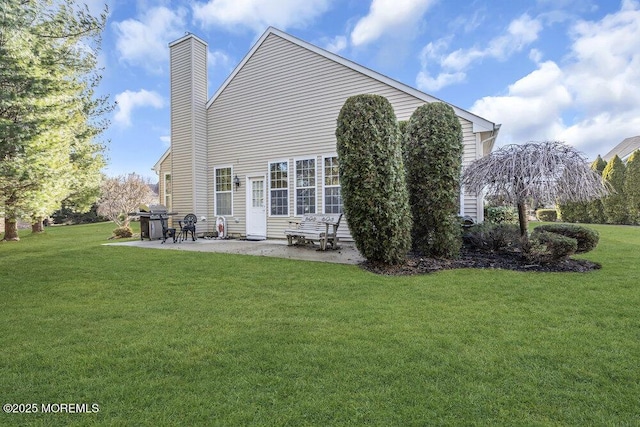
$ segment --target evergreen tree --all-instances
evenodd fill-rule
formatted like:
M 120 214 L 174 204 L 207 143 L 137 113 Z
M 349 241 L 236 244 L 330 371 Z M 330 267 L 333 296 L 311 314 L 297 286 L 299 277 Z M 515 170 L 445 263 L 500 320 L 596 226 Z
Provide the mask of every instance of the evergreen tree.
M 376 95 L 356 95 L 346 100 L 338 116 L 336 133 L 342 195 L 345 215 L 353 238 L 360 253 L 368 260 L 390 264 L 402 263 L 411 245 L 411 219 L 397 122 L 392 106 L 386 98 Z
M 110 109 L 105 98 L 96 98 L 93 93 L 99 77 L 96 65 L 101 32 L 105 24 L 106 14 L 96 17 L 90 15 L 87 8 L 79 8 L 73 0 L 48 1 L 44 0 L 5 0 L 0 9 L 0 124 L 0 193 L 5 209 L 5 240 L 18 240 L 16 225 L 18 219 L 30 219 L 38 225 L 43 216 L 60 206 L 61 201 L 73 193 L 96 183 L 96 175 L 104 164 L 102 156 L 103 146 L 93 139 L 107 126 L 99 117 Z
M 607 164 L 607 162 L 603 160 L 601 156 L 599 154 L 596 159 L 592 162 L 591 166 L 592 170 L 598 172 L 601 176 Z
M 589 202 L 586 207 L 587 213 L 588 221 L 592 223 L 597 223 L 601 224 L 606 222 L 606 218 L 604 212 L 603 199 L 596 199 Z M 602 176 L 603 171 L 607 164 L 599 154 L 597 158 L 591 165 L 591 169 L 595 171 Z
M 640 224 L 640 150 L 637 150 L 632 153 L 627 162 L 626 167 L 626 171 L 624 185 L 624 193 L 626 197 L 630 219 L 633 224 Z
M 418 107 L 412 115 L 406 130 L 404 147 L 407 173 L 407 183 L 413 220 L 412 243 L 414 250 L 428 256 L 450 258 L 458 257 L 462 242 L 459 222 L 456 217 L 459 211 L 461 166 L 463 149 L 461 125 L 453 109 L 447 103 L 435 102 Z
M 604 214 L 606 218 L 606 222 L 612 224 L 626 224 L 628 221 L 628 214 L 626 197 L 624 193 L 625 172 L 626 168 L 621 159 L 617 155 L 609 161 L 603 171 L 603 179 L 610 185 L 614 192 L 603 199 Z
M 560 213 L 560 217 L 562 221 L 566 222 L 577 223 L 586 223 L 591 222 L 588 208 L 591 202 L 566 202 L 566 203 L 558 205 L 558 209 Z

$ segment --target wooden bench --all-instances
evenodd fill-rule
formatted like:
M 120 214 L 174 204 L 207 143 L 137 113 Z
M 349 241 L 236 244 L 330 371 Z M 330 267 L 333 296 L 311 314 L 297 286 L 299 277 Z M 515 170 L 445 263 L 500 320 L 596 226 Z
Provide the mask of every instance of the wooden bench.
M 318 241 L 320 245 L 320 250 L 327 250 L 329 244 L 335 250 L 338 246 L 338 239 L 337 232 L 343 214 L 326 214 L 324 215 L 306 215 L 302 217 L 301 221 L 289 221 L 290 227 L 284 231 L 288 241 L 288 245 L 301 244 L 308 242 Z

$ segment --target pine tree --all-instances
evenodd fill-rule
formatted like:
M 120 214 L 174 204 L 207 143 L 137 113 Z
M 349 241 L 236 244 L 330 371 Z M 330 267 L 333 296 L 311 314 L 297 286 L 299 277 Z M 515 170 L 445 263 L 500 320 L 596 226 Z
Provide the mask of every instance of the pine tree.
M 626 224 L 628 221 L 628 214 L 626 197 L 624 193 L 625 172 L 626 166 L 617 155 L 609 161 L 603 171 L 603 179 L 610 185 L 614 192 L 603 199 L 604 213 L 606 218 L 606 222 L 612 224 Z
M 92 183 L 96 185 L 96 175 L 104 164 L 102 156 L 103 146 L 94 140 L 105 128 L 107 123 L 99 118 L 110 109 L 106 99 L 94 97 L 94 90 L 100 78 L 96 66 L 101 32 L 105 24 L 106 14 L 96 17 L 90 15 L 87 8 L 82 9 L 72 0 L 49 1 L 45 0 L 5 0 L 0 11 L 0 158 L 0 195 L 5 207 L 5 240 L 18 240 L 16 225 L 17 219 L 29 219 L 38 224 L 41 217 L 54 210 L 64 198 Z

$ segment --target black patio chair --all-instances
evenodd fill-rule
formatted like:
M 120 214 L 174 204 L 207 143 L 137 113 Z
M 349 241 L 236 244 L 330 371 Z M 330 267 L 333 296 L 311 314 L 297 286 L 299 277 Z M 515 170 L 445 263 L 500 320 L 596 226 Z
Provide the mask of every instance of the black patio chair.
M 187 214 L 182 221 L 179 221 L 180 233 L 181 240 L 188 238 L 188 234 L 191 233 L 192 240 L 195 241 L 196 239 L 196 228 L 197 218 L 195 214 Z
M 168 219 L 160 215 L 160 220 L 162 228 L 162 233 L 163 239 L 162 243 L 166 242 L 167 238 L 172 238 L 174 243 L 176 242 L 177 235 L 176 234 L 176 228 L 172 228 L 168 227 L 167 220 Z

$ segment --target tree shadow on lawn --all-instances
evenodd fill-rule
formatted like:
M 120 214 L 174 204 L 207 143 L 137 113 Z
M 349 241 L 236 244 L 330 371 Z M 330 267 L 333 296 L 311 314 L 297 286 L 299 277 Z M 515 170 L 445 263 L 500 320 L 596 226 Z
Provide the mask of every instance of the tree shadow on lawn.
M 591 261 L 571 258 L 545 263 L 533 263 L 526 259 L 520 252 L 486 252 L 463 248 L 458 259 L 438 259 L 422 257 L 413 253 L 408 254 L 405 264 L 390 265 L 368 261 L 364 261 L 361 265 L 364 269 L 377 274 L 388 275 L 413 275 L 430 273 L 444 270 L 464 268 L 489 269 L 499 269 L 529 272 L 588 272 L 600 269 L 602 265 Z

